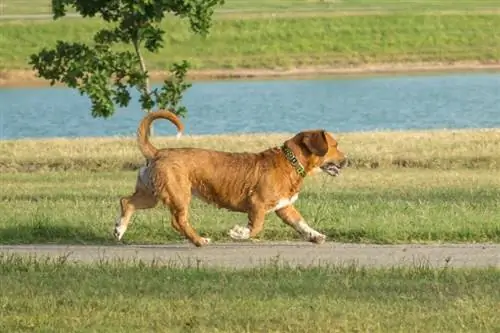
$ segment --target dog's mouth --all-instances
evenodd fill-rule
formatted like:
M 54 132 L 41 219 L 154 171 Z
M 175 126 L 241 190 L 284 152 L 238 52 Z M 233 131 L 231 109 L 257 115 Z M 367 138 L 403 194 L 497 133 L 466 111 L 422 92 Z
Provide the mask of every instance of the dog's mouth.
M 321 166 L 320 169 L 331 176 L 339 176 L 341 167 L 332 162 L 331 163 L 327 163 Z

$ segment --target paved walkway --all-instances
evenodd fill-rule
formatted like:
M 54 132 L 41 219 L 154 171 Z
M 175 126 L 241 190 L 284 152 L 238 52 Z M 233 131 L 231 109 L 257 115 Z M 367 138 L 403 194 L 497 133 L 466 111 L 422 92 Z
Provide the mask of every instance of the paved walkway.
M 26 245 L 0 246 L 0 253 L 55 258 L 65 256 L 71 261 L 86 262 L 97 262 L 105 260 L 141 260 L 147 262 L 155 261 L 161 264 L 170 264 L 184 266 L 195 266 L 245 268 L 278 262 L 290 265 L 308 266 L 322 264 L 349 264 L 354 262 L 361 266 L 380 267 L 411 265 L 428 265 L 434 267 L 484 267 L 491 266 L 500 268 L 500 244 L 481 244 L 409 245 L 373 245 L 330 243 L 319 245 L 302 242 L 260 242 L 258 243 L 226 243 L 212 244 L 202 248 L 197 248 L 189 244 L 175 244 L 155 246 L 137 245 L 104 246 L 54 245 Z

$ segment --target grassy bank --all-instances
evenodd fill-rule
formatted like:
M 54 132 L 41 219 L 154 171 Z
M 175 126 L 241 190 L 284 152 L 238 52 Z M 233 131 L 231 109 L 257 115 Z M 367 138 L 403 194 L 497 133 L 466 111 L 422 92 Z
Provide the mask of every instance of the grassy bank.
M 166 70 L 172 61 L 190 59 L 194 69 L 282 68 L 309 67 L 313 66 L 340 67 L 374 63 L 414 62 L 495 61 L 500 58 L 500 35 L 493 32 L 500 31 L 500 20 L 497 14 L 464 14 L 432 15 L 399 14 L 395 15 L 363 15 L 332 17 L 285 17 L 281 18 L 217 19 L 209 37 L 205 40 L 189 33 L 186 24 L 173 19 L 164 23 L 163 28 L 170 33 L 165 37 L 165 48 L 157 54 L 148 54 L 147 59 L 152 70 Z M 27 60 L 30 54 L 54 45 L 56 40 L 61 38 L 77 41 L 89 41 L 94 33 L 102 25 L 96 20 L 64 20 L 53 22 L 4 22 L 0 24 L 3 36 L 0 40 L 0 65 L 3 70 L 28 69 Z
M 384 11 L 402 11 L 406 12 L 419 11 L 436 11 L 450 10 L 454 11 L 461 10 L 465 11 L 482 10 L 490 10 L 499 9 L 500 6 L 496 0 L 464 0 L 451 2 L 443 0 L 422 0 L 411 3 L 392 0 L 376 0 L 372 1 L 360 0 L 327 1 L 321 0 L 226 0 L 224 7 L 218 8 L 217 13 L 236 13 L 239 15 L 250 12 L 253 13 L 263 13 L 291 11 L 296 12 L 310 11 L 317 12 L 332 11 L 330 12 L 347 11 L 351 12 Z M 51 14 L 51 5 L 49 0 L 3 0 L 1 4 L 2 6 L 2 15 L 43 14 Z
M 138 264 L 103 264 L 95 266 L 75 265 L 67 263 L 24 260 L 14 257 L 3 257 L 1 263 L 2 287 L 0 291 L 2 310 L 1 326 L 7 331 L 27 331 L 35 329 L 39 332 L 80 331 L 119 332 L 135 332 L 149 330 L 169 332 L 421 332 L 496 332 L 500 327 L 500 322 L 497 314 L 500 297 L 498 282 L 500 275 L 499 270 L 432 270 L 422 267 L 403 269 L 377 270 L 348 267 L 338 267 L 307 269 L 292 269 L 272 267 L 245 271 L 224 271 L 197 269 L 181 270 L 169 267 L 165 268 Z

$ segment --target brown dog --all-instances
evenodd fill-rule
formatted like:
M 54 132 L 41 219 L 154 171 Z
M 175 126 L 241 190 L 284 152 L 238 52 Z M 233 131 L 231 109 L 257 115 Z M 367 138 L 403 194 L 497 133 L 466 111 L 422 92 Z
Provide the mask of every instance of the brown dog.
M 270 212 L 274 212 L 287 224 L 293 228 L 309 241 L 316 243 L 323 243 L 326 237 L 309 226 L 293 205 L 296 200 L 305 176 L 321 170 L 332 176 L 339 176 L 340 169 L 346 166 L 347 161 L 343 153 L 338 149 L 336 141 L 332 135 L 322 130 L 314 130 L 301 132 L 284 142 L 282 147 L 268 149 L 259 153 L 234 153 L 192 148 L 157 149 L 150 143 L 148 134 L 153 121 L 160 118 L 170 120 L 178 128 L 178 137 L 182 132 L 184 127 L 176 115 L 169 111 L 158 111 L 147 114 L 139 125 L 137 136 L 140 150 L 148 161 L 147 165 L 141 168 L 138 175 L 134 194 L 120 199 L 121 213 L 116 223 L 114 233 L 115 237 L 121 239 L 135 210 L 153 208 L 159 201 L 168 207 L 172 215 L 172 226 L 197 246 L 208 244 L 211 240 L 199 236 L 188 221 L 188 209 L 192 195 L 222 208 L 248 214 L 248 223 L 246 227 L 236 226 L 229 231 L 230 238 L 239 240 L 253 238 L 263 229 L 265 215 Z

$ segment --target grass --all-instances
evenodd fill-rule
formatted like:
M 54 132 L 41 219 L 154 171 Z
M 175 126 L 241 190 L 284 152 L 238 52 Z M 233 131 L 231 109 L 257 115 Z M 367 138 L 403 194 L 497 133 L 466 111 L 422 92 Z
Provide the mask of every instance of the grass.
M 2 277 L 0 300 L 2 310 L 1 327 L 6 331 L 69 332 L 139 332 L 147 331 L 166 332 L 458 332 L 497 332 L 500 327 L 498 312 L 500 271 L 492 269 L 472 270 L 446 269 L 432 270 L 424 266 L 386 269 L 367 269 L 354 266 L 293 269 L 273 266 L 240 271 L 193 268 L 181 270 L 174 267 L 162 267 L 141 263 L 104 263 L 96 265 L 71 264 L 64 261 L 47 261 L 5 256 L 0 259 L 0 273 Z
M 166 70 L 172 62 L 187 59 L 192 63 L 194 69 L 206 70 L 213 69 L 266 69 L 308 67 L 343 67 L 363 64 L 384 63 L 481 61 L 482 62 L 495 61 L 500 58 L 500 20 L 497 14 L 473 14 L 424 15 L 403 13 L 395 15 L 363 15 L 331 17 L 314 17 L 236 18 L 216 20 L 210 35 L 207 39 L 191 35 L 185 23 L 174 19 L 165 21 L 163 28 L 169 32 L 165 39 L 165 46 L 160 53 L 146 55 L 150 70 Z M 35 53 L 44 47 L 52 47 L 58 39 L 83 42 L 90 41 L 97 29 L 104 27 L 97 20 L 64 20 L 53 22 L 0 22 L 2 33 L 0 40 L 0 64 L 2 70 L 29 69 L 28 60 L 30 54 Z
M 500 242 L 500 214 L 497 208 L 500 203 L 500 172 L 488 170 L 444 171 L 411 169 L 382 170 L 345 170 L 343 177 L 333 179 L 321 175 L 308 179 L 296 206 L 314 228 L 326 234 L 330 241 L 373 243 L 442 242 Z M 7 244 L 31 243 L 88 244 L 116 244 L 111 234 L 119 207 L 118 197 L 132 193 L 136 174 L 132 172 L 97 173 L 80 172 L 1 174 L 2 192 L 0 199 L 0 243 Z M 152 210 L 137 212 L 123 240 L 124 244 L 157 244 L 185 241 L 170 227 L 170 213 L 160 206 Z M 195 199 L 191 204 L 190 221 L 201 235 L 210 237 L 217 242 L 231 241 L 227 233 L 234 225 L 246 223 L 246 215 L 221 210 Z M 280 222 L 273 213 L 266 217 L 265 229 L 258 238 L 262 240 L 300 240 L 299 236 L 290 228 Z
M 354 12 L 359 11 L 363 12 L 376 11 L 437 11 L 450 10 L 455 11 L 460 10 L 464 11 L 479 10 L 496 10 L 500 9 L 498 1 L 494 0 L 464 0 L 451 2 L 444 0 L 394 1 L 396 0 L 347 0 L 339 1 L 317 0 L 227 0 L 224 6 L 217 10 L 218 13 L 235 12 L 240 15 L 247 12 L 259 13 L 293 11 L 293 12 L 310 11 L 320 12 L 327 11 L 335 12 L 340 11 L 345 11 Z M 51 5 L 50 0 L 0 0 L 0 15 L 21 15 L 44 14 L 51 14 Z

